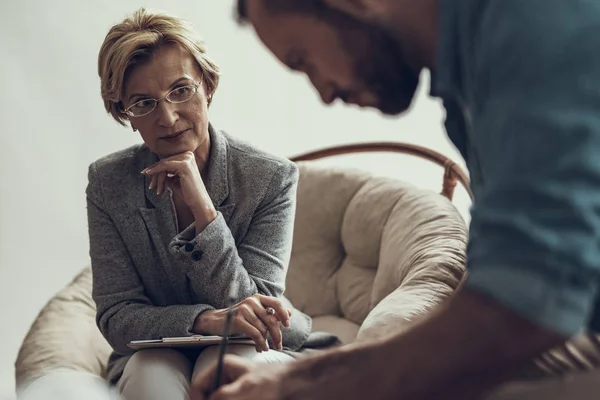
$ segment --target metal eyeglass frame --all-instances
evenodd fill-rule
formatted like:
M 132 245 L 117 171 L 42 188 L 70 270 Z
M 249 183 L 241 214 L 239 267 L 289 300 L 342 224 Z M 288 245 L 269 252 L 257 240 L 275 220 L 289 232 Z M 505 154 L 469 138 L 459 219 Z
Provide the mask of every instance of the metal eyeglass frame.
M 196 84 L 180 86 L 175 88 L 170 91 L 164 96 L 158 99 L 149 98 L 140 100 L 134 103 L 125 109 L 120 112 L 124 113 L 130 117 L 136 118 L 143 117 L 149 114 L 155 110 L 160 100 L 165 100 L 172 104 L 179 104 L 184 103 L 192 99 L 197 92 L 200 86 L 202 86 L 202 80 Z M 141 102 L 149 101 L 150 100 L 154 101 L 154 105 L 151 110 L 144 114 L 140 115 L 135 115 L 129 110 L 136 105 Z M 174 101 L 168 98 L 172 93 L 183 88 L 193 88 L 193 92 L 188 99 L 181 101 Z

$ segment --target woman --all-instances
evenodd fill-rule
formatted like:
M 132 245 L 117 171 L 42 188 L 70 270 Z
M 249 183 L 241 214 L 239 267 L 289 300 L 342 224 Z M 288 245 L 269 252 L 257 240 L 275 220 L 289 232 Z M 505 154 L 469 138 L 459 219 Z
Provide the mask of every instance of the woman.
M 144 143 L 102 158 L 90 166 L 87 193 L 90 247 L 93 275 L 93 296 L 97 306 L 97 325 L 114 350 L 109 363 L 108 379 L 117 385 L 125 399 L 185 399 L 191 375 L 215 359 L 216 347 L 201 350 L 148 349 L 133 353 L 126 345 L 133 340 L 194 335 L 221 335 L 224 331 L 228 291 L 233 280 L 239 286 L 231 333 L 248 335 L 257 346 L 230 346 L 231 351 L 257 361 L 279 362 L 291 357 L 268 347 L 276 350 L 301 348 L 310 332 L 311 321 L 282 298 L 291 245 L 298 168 L 288 160 L 267 154 L 224 133 L 215 131 L 208 121 L 208 110 L 219 81 L 218 67 L 207 56 L 202 42 L 183 20 L 141 9 L 109 30 L 99 54 L 99 71 L 104 105 L 112 117 L 140 134 Z

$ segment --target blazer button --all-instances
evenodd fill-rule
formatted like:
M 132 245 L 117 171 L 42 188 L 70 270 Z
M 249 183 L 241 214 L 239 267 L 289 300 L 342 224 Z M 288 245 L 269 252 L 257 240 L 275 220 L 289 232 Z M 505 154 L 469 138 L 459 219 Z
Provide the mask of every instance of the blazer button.
M 190 243 L 188 243 L 184 246 L 184 250 L 187 252 L 191 252 L 194 248 L 194 245 Z
M 195 261 L 199 261 L 201 258 L 203 254 L 201 251 L 194 251 L 191 255 L 192 259 Z

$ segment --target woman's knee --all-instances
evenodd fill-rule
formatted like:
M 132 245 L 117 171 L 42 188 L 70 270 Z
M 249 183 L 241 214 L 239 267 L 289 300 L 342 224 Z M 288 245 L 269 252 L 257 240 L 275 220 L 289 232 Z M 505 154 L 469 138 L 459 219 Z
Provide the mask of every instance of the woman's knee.
M 194 370 L 195 371 L 201 366 L 207 366 L 217 361 L 220 350 L 220 346 L 209 346 L 204 349 L 197 358 Z M 240 356 L 251 360 L 259 354 L 256 350 L 254 346 L 248 345 L 243 345 L 236 344 L 227 346 L 227 354 L 232 354 Z
M 257 363 L 281 363 L 294 360 L 293 358 L 286 354 L 278 351 L 272 350 L 260 353 L 256 351 L 255 347 L 251 345 L 234 344 L 227 347 L 227 354 L 231 354 L 236 355 Z M 197 359 L 193 371 L 193 375 L 194 377 L 204 370 L 213 365 L 218 359 L 220 349 L 219 346 L 211 346 L 204 349 Z
M 191 362 L 185 354 L 173 349 L 145 349 L 137 352 L 131 356 L 126 365 L 121 378 L 117 385 L 125 400 L 150 399 L 156 399 L 167 398 L 171 399 L 186 398 L 192 370 Z
M 169 367 L 180 371 L 185 370 L 190 368 L 190 359 L 183 353 L 174 349 L 147 349 L 138 351 L 132 355 L 125 366 L 125 370 L 129 369 L 133 369 L 137 371 L 144 371 L 150 369 Z

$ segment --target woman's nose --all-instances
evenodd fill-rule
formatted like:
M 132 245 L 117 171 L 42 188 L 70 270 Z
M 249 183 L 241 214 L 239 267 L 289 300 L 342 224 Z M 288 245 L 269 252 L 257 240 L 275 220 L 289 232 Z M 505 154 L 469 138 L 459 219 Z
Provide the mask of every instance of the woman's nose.
M 176 108 L 176 104 L 172 104 L 164 100 L 157 104 L 156 110 L 159 115 L 158 123 L 164 127 L 169 127 L 173 126 L 178 119 L 178 114 Z

